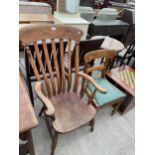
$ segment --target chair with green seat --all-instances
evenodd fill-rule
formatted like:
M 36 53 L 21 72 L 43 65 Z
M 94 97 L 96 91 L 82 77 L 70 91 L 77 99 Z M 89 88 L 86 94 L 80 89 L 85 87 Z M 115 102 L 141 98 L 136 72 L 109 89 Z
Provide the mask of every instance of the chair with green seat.
M 113 108 L 112 115 L 116 112 L 119 106 L 124 100 L 126 96 L 126 94 L 124 93 L 115 86 L 108 81 L 105 76 L 107 70 L 109 65 L 113 62 L 114 58 L 117 56 L 117 52 L 116 51 L 108 50 L 98 50 L 96 51 L 92 51 L 86 54 L 85 53 L 84 60 L 85 64 L 84 71 L 85 73 L 90 75 L 90 73 L 91 73 L 96 82 L 102 87 L 106 89 L 107 91 L 107 93 L 102 93 L 98 91 L 95 92 L 93 97 L 94 97 L 92 105 L 93 104 L 97 110 L 98 109 L 99 109 L 109 105 L 112 105 L 114 109 Z M 84 95 L 84 93 L 91 94 L 94 90 L 95 89 L 93 85 L 92 84 L 88 84 L 88 89 L 85 84 L 84 86 L 84 80 L 83 83 L 83 88 L 82 95 Z M 89 67 L 89 63 L 98 59 L 103 59 L 103 63 L 98 65 L 94 65 L 93 67 Z M 92 73 L 96 71 L 100 71 L 101 75 L 97 77 L 92 74 Z

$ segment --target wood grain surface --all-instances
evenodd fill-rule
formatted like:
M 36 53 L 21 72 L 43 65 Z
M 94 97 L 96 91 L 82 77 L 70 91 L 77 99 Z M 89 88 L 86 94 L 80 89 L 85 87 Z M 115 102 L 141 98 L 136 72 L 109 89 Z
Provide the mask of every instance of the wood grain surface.
M 22 133 L 35 127 L 38 125 L 38 121 L 36 117 L 35 113 L 30 100 L 24 80 L 20 74 L 19 81 L 19 133 Z

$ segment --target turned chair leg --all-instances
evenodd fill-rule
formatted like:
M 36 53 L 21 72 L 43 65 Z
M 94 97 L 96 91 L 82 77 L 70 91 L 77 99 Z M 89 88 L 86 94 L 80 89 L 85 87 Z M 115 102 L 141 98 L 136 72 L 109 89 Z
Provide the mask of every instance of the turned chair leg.
M 55 133 L 52 140 L 52 146 L 51 155 L 55 155 L 54 154 L 57 144 L 58 138 L 58 134 L 55 130 Z
M 94 131 L 95 119 L 92 119 L 89 124 L 91 127 L 90 131 L 93 132 Z

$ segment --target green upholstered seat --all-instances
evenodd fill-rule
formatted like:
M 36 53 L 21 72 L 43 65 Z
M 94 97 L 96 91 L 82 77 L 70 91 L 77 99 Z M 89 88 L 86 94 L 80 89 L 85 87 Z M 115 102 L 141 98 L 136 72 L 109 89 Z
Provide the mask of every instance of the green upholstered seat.
M 95 95 L 96 102 L 98 105 L 99 106 L 100 106 L 116 101 L 119 99 L 126 97 L 126 94 L 121 91 L 113 85 L 107 80 L 103 78 L 98 78 L 94 80 L 98 83 L 96 84 L 98 84 L 102 87 L 106 89 L 107 89 L 107 93 L 100 93 L 98 90 Z M 88 87 L 89 91 L 92 92 L 93 92 L 94 88 L 92 84 L 89 84 Z

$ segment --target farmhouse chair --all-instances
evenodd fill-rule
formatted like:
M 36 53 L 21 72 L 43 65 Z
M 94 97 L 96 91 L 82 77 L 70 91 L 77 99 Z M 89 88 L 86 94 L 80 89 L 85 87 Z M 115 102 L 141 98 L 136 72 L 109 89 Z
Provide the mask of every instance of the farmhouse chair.
M 92 51 L 88 53 L 84 56 L 85 65 L 84 72 L 87 74 L 89 74 L 93 72 L 98 71 L 96 76 L 92 75 L 93 76 L 96 83 L 107 90 L 107 93 L 102 93 L 98 91 L 94 94 L 94 98 L 92 102 L 95 108 L 98 110 L 108 105 L 113 105 L 114 108 L 111 115 L 113 115 L 118 108 L 121 103 L 122 103 L 126 96 L 126 94 L 121 91 L 112 84 L 106 79 L 106 72 L 109 67 L 109 66 L 117 55 L 117 53 L 116 51 L 108 50 L 95 50 L 97 51 Z M 83 81 L 82 95 L 81 93 L 82 97 L 85 92 L 89 95 L 90 93 L 94 92 L 94 87 L 91 83 L 86 85 L 85 84 L 85 78 Z M 94 67 L 89 67 L 88 64 L 96 59 L 100 59 L 99 58 L 103 59 L 103 60 L 102 64 L 96 65 L 92 66 Z M 97 76 L 98 74 L 98 78 Z M 100 73 L 102 74 L 99 74 Z
M 52 144 L 51 155 L 54 155 L 55 150 L 57 143 L 58 135 L 72 131 L 88 123 L 91 127 L 91 131 L 93 131 L 95 121 L 96 109 L 90 104 L 92 99 L 93 93 L 97 90 L 103 93 L 106 93 L 106 89 L 102 88 L 89 76 L 81 72 L 78 72 L 79 66 L 79 43 L 80 39 L 83 34 L 81 30 L 69 26 L 57 25 L 42 24 L 40 25 L 34 25 L 26 27 L 20 30 L 20 39 L 23 45 L 26 49 L 29 59 L 32 68 L 36 77 L 37 81 L 35 89 L 38 96 L 43 103 L 43 107 L 40 114 L 44 113 L 46 120 L 47 126 L 51 136 L 52 140 Z M 79 81 L 79 77 L 83 78 L 88 82 L 92 84 L 95 88 L 94 92 L 90 95 L 88 104 L 84 100 L 80 95 L 79 88 L 80 84 Z M 73 41 L 76 42 L 76 52 L 74 60 L 75 60 L 75 69 L 74 78 L 72 78 L 71 73 L 71 48 Z M 68 55 L 68 66 L 67 81 L 66 79 L 64 63 L 64 47 L 63 41 L 67 39 Z M 34 46 L 38 64 L 42 73 L 43 77 L 43 82 L 40 76 L 29 46 L 30 44 Z M 57 39 L 60 43 L 60 68 L 58 64 L 56 47 L 55 45 Z M 51 46 L 52 50 L 51 55 L 49 55 L 46 43 L 47 39 L 51 41 Z M 38 45 L 38 41 L 42 41 L 43 47 L 42 55 L 39 50 Z M 47 66 L 47 69 L 50 76 L 48 78 L 45 70 L 45 66 Z M 52 57 L 54 61 L 53 67 L 51 64 L 50 57 Z M 44 54 L 46 62 L 42 63 L 42 57 Z

